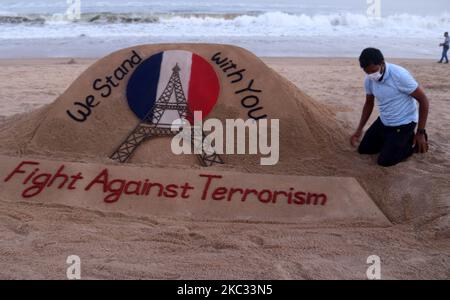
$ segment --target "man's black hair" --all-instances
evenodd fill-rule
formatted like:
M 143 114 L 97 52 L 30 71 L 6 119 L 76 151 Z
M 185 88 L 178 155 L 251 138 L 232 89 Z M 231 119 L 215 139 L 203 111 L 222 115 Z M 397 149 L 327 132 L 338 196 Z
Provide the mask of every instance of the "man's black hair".
M 365 68 L 373 64 L 376 65 L 381 65 L 384 61 L 384 57 L 382 53 L 379 49 L 373 48 L 367 48 L 362 51 L 362 52 L 359 58 L 359 60 L 361 68 Z

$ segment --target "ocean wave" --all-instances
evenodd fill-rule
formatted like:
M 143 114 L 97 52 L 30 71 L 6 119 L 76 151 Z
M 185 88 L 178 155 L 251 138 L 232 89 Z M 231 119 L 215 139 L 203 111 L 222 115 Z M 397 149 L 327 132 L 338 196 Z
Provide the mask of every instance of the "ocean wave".
M 103 13 L 82 13 L 78 19 L 70 18 L 63 14 L 51 14 L 43 15 L 29 14 L 25 15 L 9 14 L 5 12 L 0 15 L 0 24 L 28 24 L 32 23 L 49 24 L 56 22 L 93 23 L 110 23 L 114 24 L 119 23 L 123 23 L 127 24 L 132 23 L 150 23 L 167 22 L 181 20 L 201 21 L 202 20 L 207 21 L 212 19 L 226 22 L 241 17 L 257 17 L 262 14 L 257 12 L 235 13 L 159 13 L 148 14 L 126 13 L 111 13 L 107 12 Z
M 24 16 L 4 15 L 0 15 L 0 24 L 45 24 L 47 20 L 45 19 L 47 18 L 39 17 Z
M 378 20 L 371 19 L 367 15 L 348 13 L 322 14 L 313 15 L 299 14 L 294 14 L 283 12 L 268 12 L 264 13 L 256 12 L 236 13 L 157 13 L 147 14 L 125 13 L 87 13 L 81 14 L 80 18 L 73 20 L 62 14 L 45 15 L 27 14 L 29 15 L 6 14 L 0 14 L 0 24 L 50 24 L 54 22 L 97 24 L 101 23 L 105 24 L 130 23 L 165 23 L 163 24 L 177 23 L 185 25 L 228 25 L 240 27 L 244 26 L 285 27 L 311 28 L 324 27 L 364 27 L 373 25 L 399 27 L 423 28 L 427 29 L 435 27 L 450 27 L 450 15 L 446 14 L 439 16 L 422 16 L 406 14 L 394 15 L 387 16 Z
M 71 21 L 61 15 L 32 15 L 0 16 L 0 39 L 57 38 L 86 36 L 91 37 L 198 37 L 259 37 L 263 38 L 274 37 L 286 38 L 312 36 L 362 36 L 385 37 L 409 36 L 428 37 L 437 42 L 443 31 L 450 31 L 450 15 L 427 17 L 406 14 L 386 16 L 380 19 L 373 19 L 361 14 L 344 13 L 311 15 L 280 12 L 256 13 L 241 14 L 205 13 L 175 13 L 141 14 L 107 13 L 83 14 L 79 20 Z

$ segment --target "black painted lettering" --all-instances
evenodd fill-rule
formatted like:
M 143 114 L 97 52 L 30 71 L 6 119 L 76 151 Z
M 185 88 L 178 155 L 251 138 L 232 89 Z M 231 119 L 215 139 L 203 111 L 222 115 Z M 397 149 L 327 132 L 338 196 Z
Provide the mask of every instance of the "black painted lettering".
M 106 81 L 114 87 L 118 87 L 119 85 L 115 83 L 112 79 L 112 76 L 107 76 L 106 79 L 107 79 Z
M 223 71 L 226 72 L 229 70 L 234 69 L 238 68 L 237 67 L 237 65 L 233 63 L 234 64 L 232 64 L 229 66 L 225 68 L 223 68 Z
M 237 79 L 232 80 L 231 83 L 235 83 L 239 82 L 243 80 L 243 73 L 247 70 L 245 69 L 241 69 L 239 70 L 234 72 L 227 75 L 229 77 L 234 77 L 232 76 L 236 77 L 237 75 Z
M 96 98 L 92 95 L 88 95 L 90 96 L 87 96 L 85 101 L 87 106 L 90 108 L 92 108 L 98 105 L 101 102 L 94 103 L 95 99 Z
M 96 79 L 93 84 L 94 91 L 95 90 L 99 91 L 104 90 L 101 92 L 101 96 L 105 98 L 110 96 L 112 92 L 112 88 L 108 84 L 98 85 L 102 83 L 102 79 Z
M 225 58 L 221 60 L 221 56 L 220 58 L 221 52 L 217 52 L 216 55 L 215 53 L 211 59 L 213 61 L 218 65 L 220 65 L 229 60 L 227 59 L 229 58 Z
M 228 61 L 220 65 L 221 68 L 223 68 L 228 65 L 233 63 L 233 61 L 231 60 Z M 224 71 L 225 73 L 225 70 Z
M 259 104 L 259 98 L 256 96 L 252 95 L 244 97 L 241 101 L 241 104 L 246 108 L 251 108 Z M 249 99 L 253 99 L 253 103 L 250 102 L 252 104 L 248 104 L 249 102 Z
M 69 116 L 73 119 L 78 122 L 82 122 L 86 121 L 87 117 L 91 114 L 91 108 L 86 105 L 80 102 L 74 102 L 75 107 L 76 106 L 80 106 L 85 109 L 84 110 L 78 109 L 77 112 L 80 116 L 81 117 L 76 116 L 69 110 L 66 111 Z
M 107 76 L 103 79 L 99 78 L 95 79 L 92 84 L 92 88 L 96 91 L 100 91 L 100 95 L 104 98 L 109 97 L 112 93 L 112 89 L 119 86 L 119 82 L 123 80 L 136 65 L 140 64 L 143 60 L 137 52 L 133 50 L 132 55 L 129 59 L 124 60 L 121 65 L 114 70 L 113 76 Z M 93 108 L 100 104 L 100 101 L 95 102 L 95 97 L 92 95 L 90 95 L 85 98 L 85 103 L 78 102 L 72 103 L 76 106 L 82 107 L 74 113 L 70 110 L 66 111 L 70 118 L 78 122 L 84 122 L 92 112 L 90 108 Z
M 126 60 L 122 63 L 121 68 L 126 74 L 131 70 L 134 68 L 133 64 L 131 60 Z M 128 68 L 127 66 L 128 63 Z
M 248 114 L 249 117 L 256 120 L 267 118 L 267 115 L 266 114 L 258 116 L 254 116 L 253 113 L 259 110 L 261 110 L 264 108 L 262 107 L 259 107 L 255 108 L 249 111 Z
M 120 81 L 121 80 L 127 75 L 127 72 L 125 71 L 120 67 L 116 69 L 114 73 L 115 78 Z
M 259 93 L 263 91 L 256 89 L 252 88 L 252 87 L 254 83 L 254 79 L 251 79 L 247 87 L 238 91 L 234 92 L 237 94 L 239 94 L 247 91 Z
M 133 54 L 130 59 L 130 60 L 133 64 L 133 66 L 131 67 L 135 68 L 133 67 L 141 63 L 142 61 L 142 59 L 137 52 L 133 50 L 132 52 Z

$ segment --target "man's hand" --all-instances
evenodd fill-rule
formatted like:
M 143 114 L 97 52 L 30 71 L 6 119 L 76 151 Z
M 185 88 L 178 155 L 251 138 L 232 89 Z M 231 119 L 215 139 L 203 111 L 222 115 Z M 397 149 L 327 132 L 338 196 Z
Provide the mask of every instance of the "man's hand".
M 365 102 L 361 116 L 360 122 L 355 132 L 350 138 L 350 142 L 351 146 L 356 147 L 360 140 L 363 132 L 364 127 L 370 117 L 371 114 L 373 110 L 375 100 L 375 96 L 367 94 L 366 97 L 366 102 Z
M 362 130 L 357 130 L 350 138 L 350 142 L 351 146 L 352 146 L 356 148 L 358 144 L 360 141 L 362 134 Z
M 413 149 L 417 144 L 418 152 L 419 153 L 424 153 L 428 152 L 428 143 L 426 140 L 425 134 L 421 134 L 417 133 L 414 137 L 413 144 Z

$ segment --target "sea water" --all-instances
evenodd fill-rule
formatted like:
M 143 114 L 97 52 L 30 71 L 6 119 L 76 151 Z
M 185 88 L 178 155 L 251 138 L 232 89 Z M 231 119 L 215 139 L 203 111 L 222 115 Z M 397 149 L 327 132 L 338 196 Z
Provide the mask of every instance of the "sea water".
M 246 48 L 261 56 L 286 56 L 353 57 L 358 55 L 363 48 L 370 46 L 381 48 L 388 57 L 436 58 L 440 53 L 439 44 L 443 39 L 443 31 L 450 31 L 450 2 L 446 0 L 428 0 L 425 5 L 419 0 L 274 0 L 149 0 L 0 0 L 0 58 L 41 57 L 98 57 L 124 47 L 146 43 L 199 42 L 235 44 Z M 376 16 L 370 13 L 371 3 L 379 1 L 381 9 Z M 79 4 L 79 15 L 68 18 L 66 13 Z

